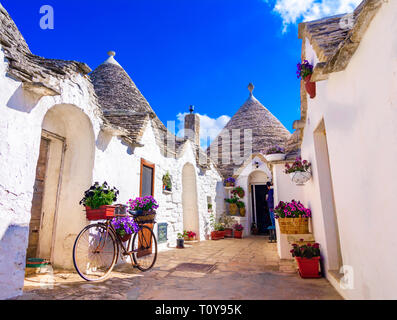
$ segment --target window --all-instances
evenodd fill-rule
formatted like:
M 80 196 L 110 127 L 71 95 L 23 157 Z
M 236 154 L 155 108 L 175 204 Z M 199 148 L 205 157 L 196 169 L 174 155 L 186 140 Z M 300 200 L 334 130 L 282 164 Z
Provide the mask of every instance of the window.
M 141 197 L 148 196 L 153 196 L 154 194 L 154 185 L 155 169 L 155 165 L 143 159 L 141 161 L 141 169 L 140 190 L 140 195 Z

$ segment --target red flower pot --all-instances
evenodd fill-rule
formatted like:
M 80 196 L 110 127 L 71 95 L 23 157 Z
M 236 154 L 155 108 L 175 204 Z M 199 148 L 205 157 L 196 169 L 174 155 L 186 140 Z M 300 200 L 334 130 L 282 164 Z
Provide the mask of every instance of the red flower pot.
M 317 257 L 309 259 L 306 258 L 296 257 L 296 260 L 298 264 L 300 276 L 303 278 L 320 278 L 321 276 L 320 272 L 319 271 L 319 267 L 320 257 Z
M 211 232 L 211 240 L 217 240 L 221 239 L 218 231 L 215 231 Z
M 225 237 L 233 237 L 233 229 L 226 228 L 224 232 L 225 232 Z
M 225 237 L 225 233 L 227 232 L 223 231 L 218 231 L 220 239 L 224 239 Z
M 242 239 L 243 233 L 244 232 L 240 231 L 235 230 L 234 233 L 234 238 Z
M 115 212 L 116 206 L 104 205 L 97 209 L 92 209 L 91 207 L 87 206 L 86 207 L 86 214 L 87 220 L 91 221 L 100 220 L 113 219 L 115 216 Z
M 315 82 L 311 82 L 311 75 L 309 75 L 304 79 L 305 83 L 305 87 L 307 92 L 310 96 L 311 99 L 315 98 L 316 94 L 316 84 Z

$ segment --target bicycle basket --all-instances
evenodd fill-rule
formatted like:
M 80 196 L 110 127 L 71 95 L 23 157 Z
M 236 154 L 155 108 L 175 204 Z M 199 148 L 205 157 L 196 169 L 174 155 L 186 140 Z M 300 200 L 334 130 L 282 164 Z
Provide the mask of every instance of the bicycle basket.
M 133 211 L 130 211 L 133 217 L 135 222 L 139 224 L 148 224 L 155 223 L 156 212 Z

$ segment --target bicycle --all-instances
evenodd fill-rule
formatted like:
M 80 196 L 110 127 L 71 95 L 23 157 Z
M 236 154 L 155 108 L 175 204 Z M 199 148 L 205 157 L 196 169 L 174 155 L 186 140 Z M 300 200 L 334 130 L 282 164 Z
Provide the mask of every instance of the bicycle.
M 128 212 L 134 219 L 140 230 L 130 237 L 125 247 L 123 239 L 116 232 L 111 222 L 112 217 L 104 222 L 89 225 L 83 229 L 77 237 L 73 249 L 73 260 L 76 271 L 84 280 L 92 282 L 105 280 L 111 273 L 119 258 L 120 250 L 123 256 L 129 256 L 131 261 L 132 267 L 137 268 L 141 271 L 145 272 L 153 268 L 157 258 L 157 240 L 152 229 L 143 224 L 151 223 L 155 224 L 154 218 L 152 221 L 141 221 L 142 214 L 130 211 Z M 126 215 L 117 215 L 114 217 L 121 217 Z

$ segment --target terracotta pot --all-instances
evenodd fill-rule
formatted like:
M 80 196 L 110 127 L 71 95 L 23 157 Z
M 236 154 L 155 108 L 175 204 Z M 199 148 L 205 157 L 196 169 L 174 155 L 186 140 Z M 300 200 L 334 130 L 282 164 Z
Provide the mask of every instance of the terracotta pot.
M 320 257 L 311 258 L 311 259 L 297 257 L 295 258 L 298 264 L 300 276 L 303 278 L 320 278 L 321 276 L 320 272 L 319 271 L 319 267 Z
M 240 231 L 234 230 L 234 238 L 242 239 L 243 233 L 244 232 Z
M 246 213 L 246 208 L 241 208 L 239 209 L 240 213 L 240 216 L 245 217 Z
M 220 239 L 224 239 L 225 237 L 226 232 L 224 231 L 217 231 L 219 235 Z
M 304 79 L 305 83 L 305 87 L 307 92 L 309 95 L 311 99 L 315 98 L 316 94 L 316 84 L 317 83 L 309 81 L 311 80 L 311 74 Z
M 218 231 L 214 231 L 212 232 L 211 233 L 211 240 L 217 240 L 221 239 L 221 238 Z
M 132 234 L 128 235 L 126 235 L 122 237 L 120 237 L 120 238 L 122 242 L 126 242 L 130 240 L 132 236 Z
M 225 232 L 225 237 L 233 237 L 233 229 L 230 228 L 226 228 L 224 232 Z
M 238 208 L 237 204 L 233 203 L 231 203 L 229 207 L 229 211 L 231 215 L 235 215 L 237 214 L 239 209 Z
M 116 206 L 104 205 L 97 209 L 92 209 L 91 207 L 87 206 L 86 207 L 86 214 L 87 220 L 91 221 L 100 220 L 113 219 L 115 216 L 115 212 Z

